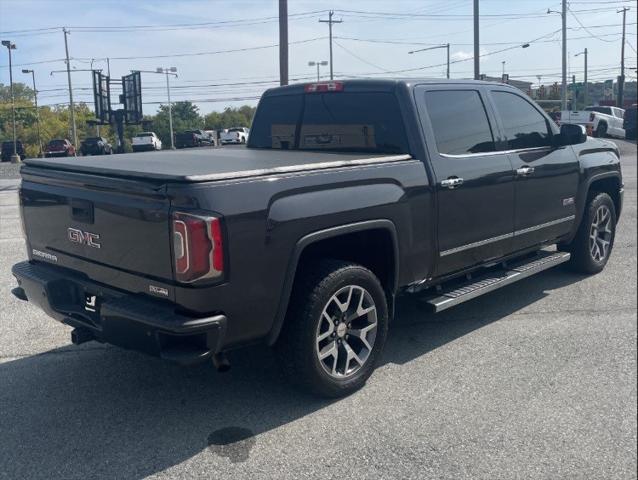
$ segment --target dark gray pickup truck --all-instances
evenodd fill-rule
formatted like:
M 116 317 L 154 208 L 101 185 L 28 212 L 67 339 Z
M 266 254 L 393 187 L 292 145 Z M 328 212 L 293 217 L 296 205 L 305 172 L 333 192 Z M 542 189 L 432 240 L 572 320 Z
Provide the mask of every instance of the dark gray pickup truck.
M 293 381 L 320 395 L 344 395 L 363 385 L 380 359 L 397 295 L 416 292 L 435 313 L 564 262 L 582 272 L 595 273 L 603 269 L 611 253 L 624 193 L 617 148 L 611 143 L 587 137 L 579 125 L 556 126 L 543 111 L 519 91 L 506 85 L 474 81 L 355 80 L 288 86 L 267 91 L 259 103 L 247 147 L 150 153 L 99 158 L 28 159 L 21 170 L 20 204 L 29 259 L 12 267 L 18 283 L 13 294 L 42 308 L 50 316 L 72 327 L 73 343 L 99 340 L 186 364 L 212 359 L 220 369 L 228 367 L 227 350 L 258 341 L 275 346 L 283 367 Z

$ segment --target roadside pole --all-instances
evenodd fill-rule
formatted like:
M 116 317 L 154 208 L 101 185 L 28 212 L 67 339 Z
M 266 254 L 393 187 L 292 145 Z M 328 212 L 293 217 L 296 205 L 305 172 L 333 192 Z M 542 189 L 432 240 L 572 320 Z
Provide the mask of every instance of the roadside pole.
M 474 34 L 474 79 L 479 81 L 480 77 L 479 52 L 480 51 L 479 44 L 479 0 L 474 0 L 473 7 Z
M 279 0 L 279 46 L 280 80 L 280 86 L 288 85 L 288 29 L 287 6 L 287 0 Z
M 333 45 L 332 34 L 332 25 L 336 23 L 342 23 L 344 20 L 333 20 L 334 11 L 330 10 L 329 13 L 329 20 L 324 20 L 320 19 L 319 22 L 322 23 L 328 23 L 329 29 L 329 53 L 330 75 L 330 80 L 334 80 L 333 63 L 333 48 L 332 43 Z
M 619 108 L 623 108 L 624 100 L 624 83 L 625 77 L 624 73 L 625 67 L 625 63 L 626 23 L 626 13 L 629 9 L 628 7 L 625 7 L 617 12 L 618 13 L 622 12 L 623 18 L 622 38 L 621 53 L 621 72 L 618 83 L 618 90 L 617 105 Z
M 77 150 L 78 146 L 78 141 L 77 134 L 75 117 L 73 96 L 70 63 L 68 44 L 67 36 L 70 32 L 63 27 L 64 39 L 65 43 L 66 63 L 67 69 L 68 83 L 70 106 L 70 115 L 72 126 L 72 133 L 73 137 L 74 145 Z

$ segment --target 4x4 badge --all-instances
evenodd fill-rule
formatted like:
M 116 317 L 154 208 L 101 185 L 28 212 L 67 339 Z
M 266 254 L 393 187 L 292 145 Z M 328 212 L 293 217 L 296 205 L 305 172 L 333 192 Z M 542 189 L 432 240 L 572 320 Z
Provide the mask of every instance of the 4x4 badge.
M 98 241 L 101 235 L 88 232 L 73 228 L 68 228 L 67 230 L 69 242 L 70 241 L 74 243 L 83 244 L 92 247 L 100 249 L 101 245 Z

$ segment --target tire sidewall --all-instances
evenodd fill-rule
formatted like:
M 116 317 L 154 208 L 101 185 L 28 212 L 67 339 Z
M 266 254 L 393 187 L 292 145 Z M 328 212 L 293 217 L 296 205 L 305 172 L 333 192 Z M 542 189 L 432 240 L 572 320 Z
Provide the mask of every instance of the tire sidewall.
M 582 259 L 588 271 L 595 273 L 602 271 L 608 262 L 612 252 L 615 240 L 616 232 L 616 224 L 617 220 L 615 206 L 611 198 L 606 193 L 600 193 L 591 199 L 587 208 L 587 213 L 583 227 L 583 231 L 581 249 L 584 249 L 581 253 Z M 604 205 L 609 209 L 612 217 L 611 222 L 611 235 L 609 248 L 607 256 L 600 262 L 596 261 L 591 255 L 589 241 L 589 235 L 594 218 L 599 207 Z
M 386 295 L 376 277 L 367 269 L 357 266 L 350 266 L 342 270 L 336 279 L 330 276 L 322 280 L 313 291 L 314 300 L 306 311 L 311 328 L 306 329 L 304 350 L 308 352 L 307 361 L 312 364 L 312 371 L 316 377 L 312 380 L 322 386 L 322 390 L 327 390 L 335 395 L 342 395 L 346 392 L 355 390 L 363 386 L 374 370 L 381 356 L 387 335 L 388 325 L 388 311 Z M 338 379 L 331 376 L 324 370 L 316 353 L 316 330 L 325 306 L 333 295 L 339 290 L 347 285 L 355 285 L 364 288 L 371 295 L 377 310 L 377 331 L 373 348 L 365 364 L 355 374 L 342 379 Z

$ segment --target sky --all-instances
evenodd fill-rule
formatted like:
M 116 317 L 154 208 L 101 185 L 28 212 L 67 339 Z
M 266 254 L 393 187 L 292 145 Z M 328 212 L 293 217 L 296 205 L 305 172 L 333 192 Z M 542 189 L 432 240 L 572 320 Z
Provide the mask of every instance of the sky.
M 71 60 L 74 100 L 93 103 L 91 78 L 90 67 L 107 69 L 106 57 L 110 58 L 111 78 L 119 78 L 133 70 L 154 70 L 158 67 L 177 67 L 178 78 L 171 78 L 171 100 L 191 100 L 205 113 L 243 104 L 255 105 L 263 90 L 278 85 L 278 0 L 0 0 L 0 37 L 18 45 L 13 52 L 14 81 L 31 82 L 21 69 L 34 69 L 41 106 L 68 102 L 63 26 L 69 29 L 68 43 Z M 316 67 L 307 66 L 309 61 L 329 61 L 328 25 L 317 20 L 327 19 L 330 8 L 342 23 L 333 25 L 333 53 L 335 78 L 372 77 L 399 77 L 441 78 L 445 77 L 446 48 L 410 53 L 409 51 L 450 43 L 452 79 L 473 77 L 473 43 L 472 0 L 288 0 L 290 83 L 316 80 Z M 499 77 L 504 69 L 511 77 L 532 82 L 548 84 L 561 80 L 561 15 L 547 10 L 560 11 L 560 0 L 480 0 L 481 73 Z M 627 6 L 626 79 L 636 80 L 636 22 L 638 3 L 634 0 L 575 0 L 569 2 L 568 25 L 568 73 L 583 81 L 584 55 L 574 56 L 588 48 L 589 81 L 610 80 L 620 74 L 622 15 L 616 11 Z M 165 77 L 151 73 L 142 73 L 144 113 L 152 115 L 166 98 Z M 7 49 L 0 49 L 0 83 L 9 84 Z M 321 66 L 321 78 L 326 79 L 330 68 Z

